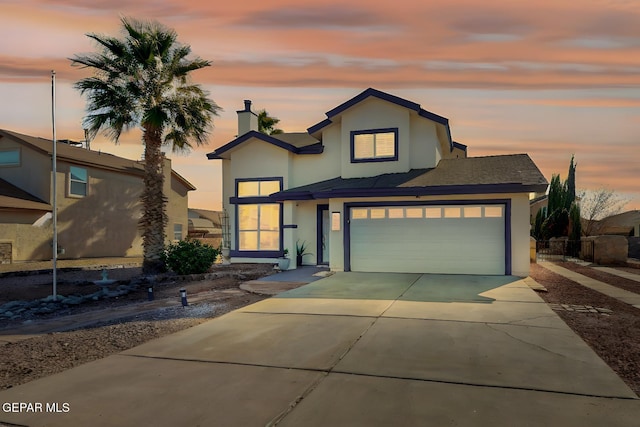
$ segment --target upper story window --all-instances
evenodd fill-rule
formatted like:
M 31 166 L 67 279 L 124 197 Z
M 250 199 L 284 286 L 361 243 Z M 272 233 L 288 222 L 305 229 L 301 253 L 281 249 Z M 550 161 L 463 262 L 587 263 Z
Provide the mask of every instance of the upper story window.
M 238 181 L 237 197 L 266 197 L 281 190 L 281 182 L 278 180 L 263 180 L 257 181 Z
M 388 129 L 379 129 L 360 131 L 351 131 L 351 162 L 357 162 L 393 161 L 398 159 L 398 128 L 390 128 Z
M 88 175 L 86 169 L 74 166 L 70 166 L 69 177 L 69 195 L 82 197 L 87 195 L 88 181 Z
M 20 166 L 20 148 L 13 148 L 15 149 L 1 150 L 0 153 L 0 166 Z

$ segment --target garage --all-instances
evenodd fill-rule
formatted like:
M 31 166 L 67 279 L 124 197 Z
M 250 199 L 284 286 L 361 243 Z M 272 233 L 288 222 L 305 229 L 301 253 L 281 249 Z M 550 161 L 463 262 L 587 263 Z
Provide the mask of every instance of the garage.
M 351 271 L 372 272 L 395 272 L 502 275 L 511 273 L 507 260 L 507 240 L 506 231 L 507 204 L 488 203 L 484 204 L 400 205 L 376 206 L 352 206 L 348 208 L 349 219 L 348 242 L 346 264 Z

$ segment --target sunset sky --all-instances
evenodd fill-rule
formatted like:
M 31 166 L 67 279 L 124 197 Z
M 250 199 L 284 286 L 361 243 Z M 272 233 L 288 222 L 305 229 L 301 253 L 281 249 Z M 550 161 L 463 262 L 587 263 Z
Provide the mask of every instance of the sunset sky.
M 203 85 L 223 111 L 218 117 L 208 145 L 195 149 L 188 155 L 170 155 L 175 169 L 199 189 L 190 194 L 190 207 L 217 209 L 221 204 L 220 162 L 207 160 L 205 154 L 233 139 L 237 130 L 236 111 L 243 108 L 243 99 L 251 99 L 255 109 L 264 109 L 281 120 L 280 127 L 286 131 L 303 131 L 325 118 L 324 113 L 370 86 L 419 103 L 422 107 L 449 119 L 454 140 L 467 145 L 469 156 L 527 152 L 549 180 L 554 172 L 565 178 L 572 153 L 577 159 L 577 189 L 610 188 L 630 199 L 626 209 L 640 209 L 640 0 L 521 1 L 478 0 L 400 0 L 389 2 L 354 0 L 306 2 L 289 0 L 256 1 L 141 0 L 0 0 L 0 128 L 51 139 L 51 69 L 57 72 L 57 137 L 81 140 L 85 101 L 71 85 L 87 73 L 71 66 L 68 57 L 96 50 L 85 33 L 119 35 L 121 16 L 156 20 L 178 31 L 180 41 L 191 46 L 195 54 L 213 62 L 213 66 L 194 74 L 194 81 Z M 92 148 L 136 159 L 142 152 L 139 133 L 124 134 L 118 146 L 102 137 L 92 142 Z

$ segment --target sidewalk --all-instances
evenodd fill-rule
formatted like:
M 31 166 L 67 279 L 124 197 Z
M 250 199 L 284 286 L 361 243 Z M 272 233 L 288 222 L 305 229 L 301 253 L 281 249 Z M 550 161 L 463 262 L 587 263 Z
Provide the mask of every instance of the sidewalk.
M 550 262 L 543 262 L 545 261 L 539 263 L 542 267 L 591 289 L 616 299 L 640 309 L 640 294 L 633 293 L 591 278 L 559 266 Z

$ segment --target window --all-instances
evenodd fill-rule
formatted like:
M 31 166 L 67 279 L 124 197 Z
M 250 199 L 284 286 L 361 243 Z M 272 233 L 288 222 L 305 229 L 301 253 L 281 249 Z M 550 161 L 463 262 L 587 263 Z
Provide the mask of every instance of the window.
M 280 181 L 274 180 L 270 181 L 238 181 L 238 188 L 237 192 L 239 197 L 265 197 L 269 195 L 280 191 Z
M 177 241 L 182 240 L 182 224 L 174 224 L 174 240 Z
M 237 199 L 236 197 L 238 219 L 237 224 L 237 250 L 242 251 L 279 251 L 281 245 L 280 241 L 281 233 L 281 205 L 269 200 L 269 195 L 281 191 L 282 187 L 282 179 L 268 178 L 237 181 Z
M 73 196 L 78 196 L 82 197 L 87 195 L 88 179 L 87 171 L 86 169 L 73 166 L 70 166 L 69 179 L 69 194 Z
M 14 148 L 16 149 L 12 149 L 0 151 L 0 166 L 20 166 L 20 152 L 19 148 Z
M 269 251 L 278 250 L 280 245 L 280 204 L 242 204 L 238 206 L 239 232 L 239 250 L 250 251 Z
M 378 129 L 380 130 L 354 131 L 351 132 L 351 162 L 386 161 L 398 160 L 398 129 Z

